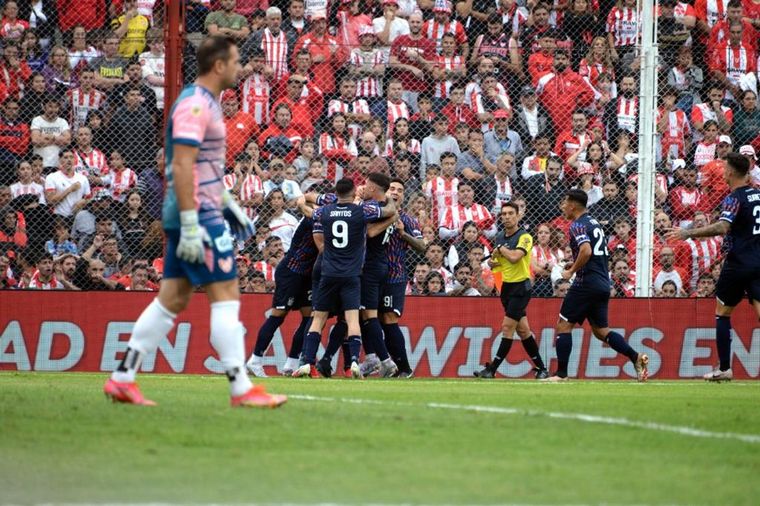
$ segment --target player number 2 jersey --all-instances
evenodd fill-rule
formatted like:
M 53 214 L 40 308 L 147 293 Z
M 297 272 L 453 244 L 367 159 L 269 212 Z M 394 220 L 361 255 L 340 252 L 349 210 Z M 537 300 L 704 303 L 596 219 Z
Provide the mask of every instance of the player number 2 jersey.
M 355 277 L 360 275 L 365 255 L 366 233 L 366 223 L 378 220 L 383 212 L 377 202 L 369 201 L 361 205 L 350 203 L 336 203 L 324 206 L 316 210 L 313 215 L 314 222 L 313 229 L 315 234 L 324 234 L 324 248 L 322 258 L 322 275 L 330 277 Z
M 166 133 L 166 166 L 165 170 L 166 190 L 163 206 L 163 221 L 165 229 L 179 229 L 179 209 L 175 191 L 172 164 L 174 156 L 174 150 L 177 145 L 185 145 L 200 148 L 193 169 L 195 206 L 205 224 L 222 224 L 222 195 L 225 190 L 223 180 L 224 173 L 226 132 L 221 107 L 216 97 L 209 90 L 194 84 L 186 87 L 177 99 L 171 110 Z
M 578 257 L 580 246 L 585 243 L 590 243 L 592 253 L 590 258 L 586 264 L 576 272 L 574 286 L 586 289 L 601 291 L 610 291 L 610 281 L 608 267 L 608 256 L 607 241 L 602 227 L 596 220 L 585 213 L 573 222 L 570 227 L 570 245 L 574 258 Z
M 730 230 L 723 243 L 723 249 L 726 254 L 726 263 L 736 267 L 755 269 L 760 269 L 760 190 L 745 186 L 732 191 L 723 201 L 720 219 L 730 224 Z

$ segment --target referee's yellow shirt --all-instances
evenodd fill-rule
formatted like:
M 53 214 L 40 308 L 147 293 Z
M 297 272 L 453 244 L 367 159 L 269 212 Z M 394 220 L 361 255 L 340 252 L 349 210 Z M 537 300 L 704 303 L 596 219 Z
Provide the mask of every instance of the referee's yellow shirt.
M 501 273 L 502 283 L 514 283 L 523 281 L 530 278 L 530 263 L 532 254 L 533 240 L 531 235 L 524 230 L 519 230 L 512 235 L 506 238 L 506 242 L 501 245 L 513 250 L 518 249 L 524 251 L 525 255 L 516 263 L 511 263 L 498 252 L 498 248 L 496 248 L 492 257 L 495 264 L 491 270 L 495 273 Z

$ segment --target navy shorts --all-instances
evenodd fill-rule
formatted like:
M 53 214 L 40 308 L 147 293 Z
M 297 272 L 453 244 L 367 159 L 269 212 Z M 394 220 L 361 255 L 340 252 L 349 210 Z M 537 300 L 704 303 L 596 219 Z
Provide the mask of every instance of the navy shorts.
M 560 317 L 570 323 L 581 324 L 587 319 L 592 326 L 599 328 L 604 328 L 608 327 L 608 304 L 610 296 L 610 291 L 586 289 L 572 285 L 568 291 L 564 299 L 560 309 Z
M 358 276 L 354 277 L 338 277 L 322 276 L 313 301 L 313 307 L 315 311 L 320 311 L 331 312 L 337 307 L 342 307 L 343 310 L 358 310 L 360 305 L 360 280 Z
M 505 312 L 505 316 L 511 319 L 519 322 L 522 318 L 526 316 L 526 310 L 531 297 L 531 281 L 527 279 L 521 282 L 509 283 L 502 283 L 500 295 L 500 299 Z
M 398 317 L 402 316 L 404 307 L 405 300 L 406 282 L 401 282 L 399 283 L 388 283 L 382 286 L 382 297 L 380 311 L 382 313 L 394 312 Z
M 311 277 L 299 274 L 292 271 L 285 266 L 281 261 L 275 271 L 275 290 L 273 296 L 272 307 L 281 310 L 291 310 L 311 306 L 312 284 Z
M 737 267 L 727 262 L 723 267 L 716 285 L 716 298 L 724 305 L 730 307 L 737 306 L 746 295 L 751 303 L 753 300 L 760 301 L 760 270 Z
M 387 268 L 384 270 L 365 270 L 360 278 L 361 286 L 361 309 L 378 310 L 381 304 L 381 297 L 383 286 L 387 280 L 388 274 Z
M 204 286 L 212 283 L 232 280 L 237 278 L 237 272 L 232 238 L 228 231 L 225 223 L 215 224 L 205 223 L 201 218 L 200 225 L 204 227 L 210 238 L 210 242 L 205 244 L 205 260 L 201 263 L 190 263 L 180 259 L 176 256 L 176 252 L 180 236 L 180 231 L 175 229 L 165 231 L 167 239 L 163 279 L 182 278 L 188 279 L 193 286 Z

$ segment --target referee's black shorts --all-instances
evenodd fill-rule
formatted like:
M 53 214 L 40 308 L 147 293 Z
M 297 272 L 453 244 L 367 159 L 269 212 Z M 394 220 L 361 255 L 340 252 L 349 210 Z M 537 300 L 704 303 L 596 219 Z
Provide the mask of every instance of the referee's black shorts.
M 518 322 L 522 317 L 526 316 L 526 309 L 531 297 L 531 283 L 529 279 L 523 281 L 512 283 L 506 282 L 502 283 L 500 297 L 506 316 Z

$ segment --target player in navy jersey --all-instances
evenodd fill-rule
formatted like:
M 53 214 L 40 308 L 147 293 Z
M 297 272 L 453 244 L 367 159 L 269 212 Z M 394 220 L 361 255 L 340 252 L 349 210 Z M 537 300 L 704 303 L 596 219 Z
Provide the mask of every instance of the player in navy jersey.
M 406 262 L 406 250 L 410 247 L 422 254 L 426 247 L 417 221 L 399 208 L 404 200 L 405 187 L 402 180 L 397 178 L 392 180 L 389 187 L 388 196 L 395 204 L 398 210 L 399 217 L 394 226 L 388 242 L 386 246 L 388 259 L 388 276 L 382 288 L 382 297 L 380 311 L 385 343 L 391 357 L 399 369 L 399 377 L 411 377 L 412 371 L 407 355 L 404 338 L 398 323 L 403 313 L 407 281 Z
M 731 313 L 745 295 L 753 306 L 760 320 L 760 190 L 749 187 L 749 177 L 750 165 L 747 159 L 739 154 L 731 153 L 727 155 L 724 171 L 724 179 L 732 191 L 723 201 L 719 219 L 713 224 L 694 229 L 682 229 L 676 228 L 668 232 L 667 237 L 683 239 L 724 235 L 723 250 L 725 260 L 716 287 L 716 346 L 720 362 L 718 368 L 704 376 L 705 380 L 718 382 L 723 381 L 730 381 L 733 377 L 731 366 Z
M 628 357 L 632 361 L 638 381 L 646 381 L 648 374 L 648 356 L 642 353 L 637 353 L 619 333 L 610 330 L 608 324 L 608 308 L 611 286 L 608 268 L 608 254 L 606 238 L 601 225 L 586 212 L 587 194 L 579 189 L 569 190 L 561 205 L 562 211 L 566 219 L 572 220 L 569 233 L 574 262 L 566 267 L 561 276 L 565 279 L 575 278 L 562 304 L 556 329 L 557 336 L 556 345 L 558 368 L 555 375 L 541 381 L 563 381 L 567 379 L 567 370 L 572 347 L 571 331 L 575 325 L 580 325 L 588 318 L 594 337 L 605 342 L 616 351 Z
M 311 370 L 316 360 L 316 354 L 322 332 L 334 300 L 339 300 L 346 319 L 351 357 L 351 370 L 354 377 L 361 377 L 358 361 L 361 347 L 359 317 L 360 295 L 360 280 L 365 252 L 367 224 L 392 216 L 397 211 L 391 201 L 383 209 L 374 201 L 365 202 L 360 205 L 352 203 L 357 192 L 352 180 L 343 178 L 336 183 L 337 202 L 321 207 L 314 212 L 313 237 L 318 248 L 322 253 L 322 272 L 319 286 L 313 301 L 313 319 L 304 343 L 301 366 L 292 375 L 298 377 L 311 375 Z

